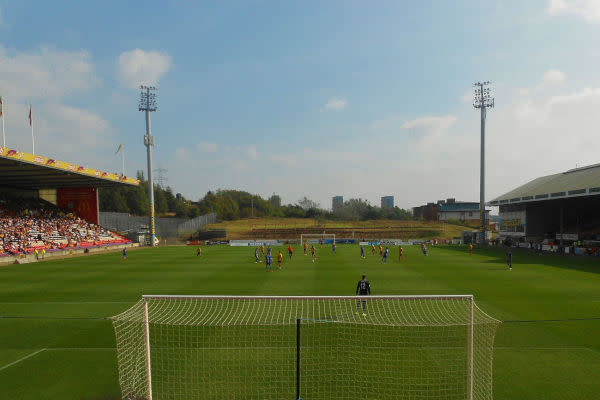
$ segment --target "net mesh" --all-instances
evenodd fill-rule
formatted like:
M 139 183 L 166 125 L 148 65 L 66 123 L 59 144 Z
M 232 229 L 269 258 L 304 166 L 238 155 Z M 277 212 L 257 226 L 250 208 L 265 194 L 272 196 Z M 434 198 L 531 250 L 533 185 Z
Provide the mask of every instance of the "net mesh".
M 120 382 L 123 398 L 128 400 L 149 399 L 151 390 L 153 399 L 294 399 L 299 385 L 301 399 L 492 399 L 492 364 L 494 336 L 499 323 L 477 307 L 470 297 L 408 297 L 404 296 L 352 297 L 156 297 L 145 298 L 126 311 L 112 318 L 116 336 Z M 145 311 L 146 303 L 148 312 L 148 331 L 151 374 L 148 373 Z
M 320 234 L 301 234 L 300 237 L 300 243 L 301 245 L 306 242 L 307 243 L 319 243 L 320 239 L 326 240 L 324 239 L 331 240 L 334 244 L 336 240 L 336 238 L 335 234 L 322 233 Z

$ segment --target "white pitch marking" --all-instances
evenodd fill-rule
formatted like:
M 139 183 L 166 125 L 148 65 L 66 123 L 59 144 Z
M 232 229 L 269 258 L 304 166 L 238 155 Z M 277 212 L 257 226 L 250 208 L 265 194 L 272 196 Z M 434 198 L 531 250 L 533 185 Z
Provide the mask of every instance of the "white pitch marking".
M 0 371 L 1 371 L 20 362 L 25 360 L 36 355 L 37 354 L 47 350 L 46 348 L 42 348 L 42 349 L 36 351 L 17 360 L 2 367 L 0 367 Z
M 55 348 L 47 348 L 44 350 L 51 351 L 64 351 L 79 350 L 83 350 L 87 351 L 92 350 L 116 350 L 116 348 L 112 347 L 59 347 Z
M 523 350 L 540 351 L 563 350 L 569 351 L 578 350 L 586 350 L 596 354 L 600 354 L 600 351 L 588 347 L 582 346 L 573 346 L 571 347 L 494 347 L 494 349 L 503 350 Z
M 40 304 L 44 305 L 59 304 L 67 305 L 74 304 L 132 304 L 137 301 L 73 301 L 71 302 L 0 302 L 0 305 L 4 304 L 9 305 L 25 305 L 32 304 L 30 305 Z

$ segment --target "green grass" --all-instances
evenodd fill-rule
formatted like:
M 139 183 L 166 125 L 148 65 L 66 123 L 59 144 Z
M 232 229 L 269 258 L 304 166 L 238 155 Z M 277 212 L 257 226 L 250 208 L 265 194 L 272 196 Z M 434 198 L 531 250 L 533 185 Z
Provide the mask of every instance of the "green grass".
M 600 317 L 600 263 L 599 259 L 534 255 L 515 251 L 513 272 L 506 269 L 502 249 L 477 250 L 470 257 L 464 248 L 442 247 L 430 248 L 429 257 L 423 257 L 415 246 L 405 248 L 406 262 L 395 261 L 397 250 L 393 249 L 391 262 L 384 266 L 367 250 L 367 260 L 359 259 L 357 246 L 339 246 L 337 255 L 332 255 L 329 248 L 319 251 L 319 261 L 314 264 L 297 250 L 293 261 L 284 261 L 284 270 L 266 274 L 263 265 L 253 264 L 253 248 L 204 247 L 202 259 L 195 257 L 195 248 L 182 247 L 160 248 L 131 251 L 125 263 L 117 253 L 21 265 L 0 266 L 0 315 L 32 318 L 0 318 L 0 399 L 44 399 L 95 400 L 119 398 L 114 334 L 110 322 L 100 318 L 114 315 L 128 308 L 144 294 L 262 294 L 301 295 L 322 294 L 335 295 L 352 294 L 361 273 L 367 274 L 375 294 L 474 294 L 478 305 L 491 316 L 501 320 L 547 320 Z M 598 399 L 600 386 L 600 320 L 503 323 L 497 332 L 494 356 L 494 399 Z

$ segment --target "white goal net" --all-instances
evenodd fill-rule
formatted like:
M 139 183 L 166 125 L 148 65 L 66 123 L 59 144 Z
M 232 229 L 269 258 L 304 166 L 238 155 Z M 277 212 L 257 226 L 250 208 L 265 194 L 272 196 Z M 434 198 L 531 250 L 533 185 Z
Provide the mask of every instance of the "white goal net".
M 477 307 L 470 295 L 460 296 L 308 296 L 304 297 L 240 296 L 147 296 L 126 311 L 112 318 L 116 336 L 119 378 L 123 400 L 244 399 L 442 399 L 451 400 L 492 399 L 492 361 L 495 332 L 500 322 L 490 317 Z
M 336 238 L 335 234 L 321 233 L 323 234 L 301 234 L 300 237 L 300 244 L 301 246 L 304 242 L 309 243 L 320 243 L 318 242 L 323 239 L 324 243 L 334 243 L 336 242 Z

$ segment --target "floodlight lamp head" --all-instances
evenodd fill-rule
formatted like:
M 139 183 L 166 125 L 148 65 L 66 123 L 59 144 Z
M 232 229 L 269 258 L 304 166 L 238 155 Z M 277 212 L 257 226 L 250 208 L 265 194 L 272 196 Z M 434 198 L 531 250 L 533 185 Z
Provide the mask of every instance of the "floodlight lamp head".
M 473 106 L 478 109 L 483 108 L 494 107 L 494 99 L 492 96 L 492 92 L 489 86 L 492 83 L 489 81 L 485 81 L 483 82 L 477 82 L 472 85 L 475 87 L 474 92 Z
M 141 85 L 140 88 L 141 92 L 140 96 L 140 100 L 138 110 L 141 111 L 146 111 L 153 112 L 157 110 L 156 101 L 156 95 L 154 92 L 156 89 L 156 87 L 153 87 Z

